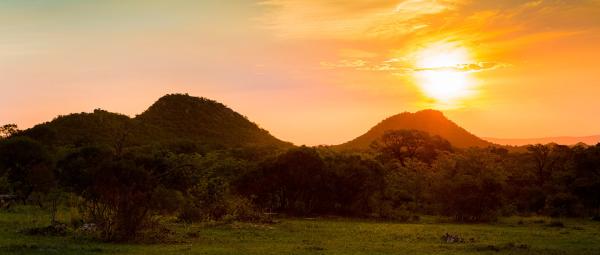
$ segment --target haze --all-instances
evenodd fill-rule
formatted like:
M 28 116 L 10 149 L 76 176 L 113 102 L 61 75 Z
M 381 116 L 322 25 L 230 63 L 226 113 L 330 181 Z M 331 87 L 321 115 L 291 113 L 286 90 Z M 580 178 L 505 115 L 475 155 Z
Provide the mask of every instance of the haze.
M 215 99 L 244 114 L 280 139 L 300 144 L 337 144 L 354 138 L 384 118 L 397 113 L 428 108 L 440 109 L 451 119 L 480 137 L 517 138 L 594 135 L 600 133 L 600 120 L 598 116 L 600 89 L 600 1 L 469 1 L 465 0 L 345 1 L 228 1 L 224 3 L 207 3 L 203 1 L 0 1 L 0 123 L 16 123 L 23 129 L 60 115 L 99 108 L 135 116 L 163 94 L 181 92 Z

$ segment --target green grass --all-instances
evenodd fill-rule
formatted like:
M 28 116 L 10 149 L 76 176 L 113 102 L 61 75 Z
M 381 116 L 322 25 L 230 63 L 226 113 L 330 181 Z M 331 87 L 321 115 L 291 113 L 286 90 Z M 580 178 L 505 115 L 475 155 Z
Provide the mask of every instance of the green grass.
M 550 218 L 521 218 L 517 217 L 505 218 L 494 224 L 465 224 L 441 223 L 435 218 L 426 217 L 420 222 L 411 224 L 345 219 L 319 219 L 315 220 L 293 219 L 282 219 L 279 223 L 271 225 L 261 225 L 245 223 L 239 223 L 215 225 L 202 224 L 186 225 L 173 223 L 167 226 L 176 232 L 174 243 L 149 245 L 139 244 L 123 244 L 103 243 L 71 235 L 64 237 L 50 237 L 30 236 L 20 233 L 19 230 L 36 226 L 44 226 L 48 224 L 48 217 L 43 211 L 30 207 L 20 207 L 11 212 L 0 211 L 0 254 L 211 254 L 600 254 L 600 223 L 581 219 L 561 219 L 565 227 L 549 227 Z M 445 233 L 457 234 L 466 239 L 466 243 L 451 244 L 443 243 L 440 238 Z M 69 213 L 64 212 L 59 216 L 62 221 L 69 221 Z M 472 238 L 473 242 L 467 241 Z

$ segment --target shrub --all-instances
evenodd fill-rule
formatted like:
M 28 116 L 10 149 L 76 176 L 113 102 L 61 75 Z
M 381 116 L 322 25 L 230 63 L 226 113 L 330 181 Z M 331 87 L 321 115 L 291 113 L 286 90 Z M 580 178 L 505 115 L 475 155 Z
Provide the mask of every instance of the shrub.
M 199 222 L 207 219 L 205 217 L 205 212 L 199 207 L 198 207 L 192 202 L 187 201 L 181 209 L 178 215 L 178 219 L 181 221 L 189 223 L 195 222 Z
M 382 205 L 379 217 L 386 219 L 397 221 L 405 222 L 412 221 L 417 221 L 421 218 L 417 215 L 415 215 L 413 211 L 409 210 L 405 205 L 398 207 L 392 207 L 389 202 L 387 202 Z
M 134 154 L 116 155 L 108 148 L 88 147 L 79 150 L 69 155 L 59 163 L 61 174 L 61 183 L 71 191 L 81 196 L 84 201 L 80 207 L 82 213 L 87 222 L 95 223 L 99 230 L 101 238 L 108 241 L 124 241 L 135 239 L 138 231 L 144 228 L 153 213 L 166 213 L 176 210 L 182 200 L 179 189 L 188 189 L 185 185 L 191 178 L 185 176 L 189 172 L 193 172 L 193 165 L 186 162 L 184 166 L 178 165 L 182 159 L 173 160 L 169 155 L 151 154 L 138 155 Z M 185 181 L 175 182 L 170 177 L 174 175 Z
M 235 196 L 230 198 L 226 201 L 227 207 L 227 213 L 225 216 L 239 221 L 258 222 L 263 222 L 268 220 L 266 216 L 259 211 L 248 199 L 239 196 Z
M 235 221 L 256 222 L 270 222 L 270 218 L 266 215 L 261 213 L 259 209 L 247 199 L 243 197 L 229 195 L 210 205 L 204 207 L 200 207 L 196 204 L 192 202 L 189 202 L 184 205 L 178 217 L 179 220 L 186 222 L 195 222 L 213 220 L 217 220 L 229 222 Z

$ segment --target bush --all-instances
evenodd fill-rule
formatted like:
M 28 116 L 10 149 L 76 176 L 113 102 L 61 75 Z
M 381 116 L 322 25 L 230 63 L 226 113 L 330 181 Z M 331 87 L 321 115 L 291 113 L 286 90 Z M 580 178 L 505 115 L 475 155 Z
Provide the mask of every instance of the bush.
M 183 167 L 178 165 L 182 159 L 173 160 L 167 155 L 156 154 L 144 155 L 129 154 L 117 156 L 110 149 L 94 147 L 86 147 L 69 155 L 59 163 L 61 174 L 61 182 L 71 191 L 85 199 L 80 208 L 86 222 L 95 223 L 99 230 L 101 238 L 108 241 L 125 241 L 136 238 L 138 231 L 144 228 L 153 212 L 164 214 L 177 210 L 181 201 L 181 193 L 178 189 L 184 190 L 188 188 L 184 184 L 191 178 L 185 176 L 189 172 L 193 172 L 193 165 L 186 163 Z M 170 177 L 175 176 L 184 181 L 174 182 Z
M 382 204 L 380 213 L 378 216 L 382 218 L 391 220 L 404 222 L 415 221 L 419 221 L 420 217 L 413 212 L 414 211 L 409 210 L 407 206 L 405 205 L 398 207 L 392 207 L 389 202 L 385 202 Z
M 178 215 L 178 219 L 183 222 L 191 223 L 194 222 L 199 222 L 204 220 L 208 220 L 205 217 L 205 213 L 201 208 L 197 207 L 194 203 L 190 202 L 186 202 L 182 208 L 181 209 Z
M 145 223 L 146 224 L 136 237 L 134 241 L 138 243 L 152 244 L 161 243 L 172 243 L 176 242 L 175 236 L 176 232 L 167 227 L 158 220 L 150 220 Z
M 247 199 L 242 197 L 234 196 L 226 201 L 227 207 L 227 214 L 224 216 L 238 221 L 257 222 L 264 222 L 270 220 L 263 214 Z
M 205 207 L 198 207 L 195 203 L 189 202 L 184 205 L 178 217 L 179 220 L 186 222 L 194 222 L 214 220 L 230 222 L 234 221 L 255 222 L 271 222 L 270 218 L 266 215 L 261 213 L 259 209 L 246 198 L 238 196 L 227 196 L 216 202 Z

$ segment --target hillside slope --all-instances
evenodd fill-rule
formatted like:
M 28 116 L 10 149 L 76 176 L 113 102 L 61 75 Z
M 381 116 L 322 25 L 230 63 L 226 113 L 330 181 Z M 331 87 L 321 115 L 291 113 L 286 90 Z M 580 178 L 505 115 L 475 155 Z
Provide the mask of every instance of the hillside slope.
M 101 144 L 120 147 L 125 146 L 147 145 L 159 142 L 170 142 L 184 140 L 199 144 L 206 148 L 230 148 L 244 146 L 257 146 L 284 147 L 292 145 L 274 137 L 240 114 L 222 104 L 212 100 L 180 94 L 173 94 L 162 97 L 143 113 L 133 118 L 123 115 L 95 109 L 93 113 L 76 113 L 58 117 L 49 122 L 43 123 L 24 131 L 22 135 L 28 136 L 48 145 L 75 147 L 96 144 Z
M 184 139 L 226 147 L 251 145 L 262 146 L 285 146 L 292 145 L 274 137 L 244 116 L 218 102 L 208 99 L 179 94 L 170 94 L 162 97 L 145 111 L 134 119 L 146 127 L 160 132 L 151 132 L 159 134 L 155 139 Z
M 476 147 L 485 147 L 493 144 L 470 133 L 445 117 L 442 112 L 434 110 L 425 110 L 414 113 L 405 112 L 390 117 L 382 121 L 372 128 L 369 131 L 353 140 L 337 146 L 336 147 L 340 149 L 356 150 L 367 149 L 373 141 L 380 138 L 387 130 L 413 129 L 427 132 L 433 135 L 438 135 L 447 140 L 454 146 L 459 148 Z

